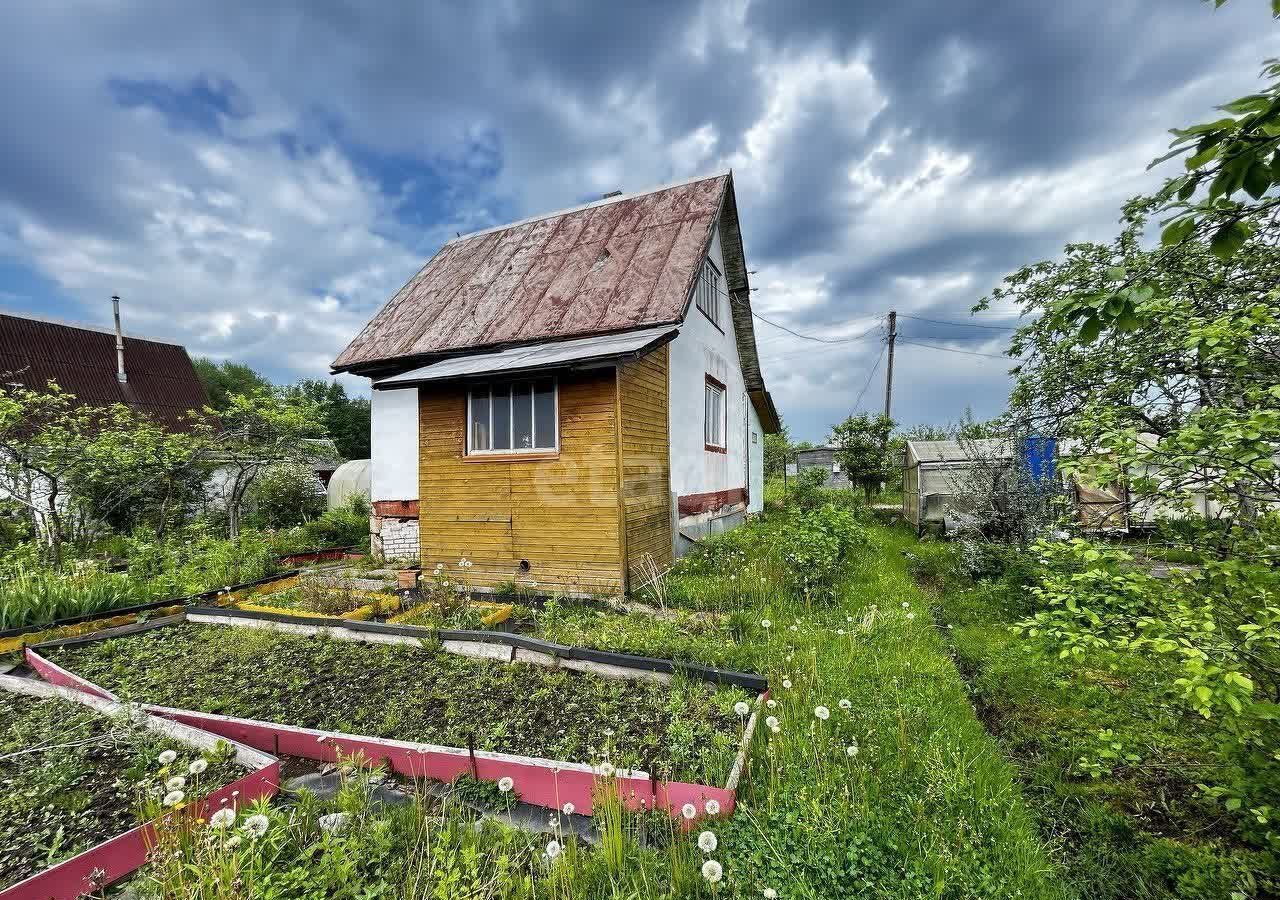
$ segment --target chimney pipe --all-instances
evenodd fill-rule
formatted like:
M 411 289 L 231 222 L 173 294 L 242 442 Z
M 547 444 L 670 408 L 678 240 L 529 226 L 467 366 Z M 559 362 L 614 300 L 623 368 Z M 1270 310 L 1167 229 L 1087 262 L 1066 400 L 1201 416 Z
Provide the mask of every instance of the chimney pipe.
M 122 383 L 127 382 L 124 360 L 124 348 L 120 315 L 120 299 L 119 295 L 113 295 L 112 298 L 116 340 L 117 372 L 117 380 Z

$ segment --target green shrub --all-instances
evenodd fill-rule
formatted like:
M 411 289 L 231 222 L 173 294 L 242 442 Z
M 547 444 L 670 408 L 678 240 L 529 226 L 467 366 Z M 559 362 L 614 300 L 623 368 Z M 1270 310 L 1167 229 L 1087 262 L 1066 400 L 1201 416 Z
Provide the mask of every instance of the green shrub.
M 794 595 L 810 600 L 829 596 L 854 549 L 868 544 L 866 532 L 849 509 L 826 504 L 811 510 L 802 510 L 791 516 L 778 533 L 776 551 L 787 572 L 788 581 Z
M 354 495 L 341 507 L 327 511 L 318 517 L 301 525 L 279 532 L 274 536 L 273 543 L 278 553 L 283 554 L 312 551 L 337 547 L 348 547 L 367 548 L 369 540 L 369 523 L 370 507 L 367 499 L 360 495 Z
M 325 487 L 307 465 L 295 462 L 283 462 L 267 467 L 255 481 L 250 493 L 251 523 L 269 529 L 302 525 L 321 515 L 325 509 Z
M 150 530 L 139 530 L 129 537 L 126 545 L 130 578 L 147 584 L 151 594 L 158 598 L 185 596 L 260 579 L 277 571 L 276 552 L 262 533 L 251 530 L 242 531 L 236 539 L 218 538 L 205 527 L 193 526 L 160 539 Z

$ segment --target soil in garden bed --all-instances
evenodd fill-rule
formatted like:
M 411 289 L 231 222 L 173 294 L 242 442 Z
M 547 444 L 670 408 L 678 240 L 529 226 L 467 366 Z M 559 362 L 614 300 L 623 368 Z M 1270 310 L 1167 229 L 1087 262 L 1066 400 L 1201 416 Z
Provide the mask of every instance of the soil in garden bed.
M 670 684 L 613 680 L 566 670 L 466 658 L 431 650 L 293 635 L 268 630 L 188 624 L 47 651 L 47 658 L 127 699 L 312 728 L 460 747 L 474 739 L 475 748 L 590 764 L 606 757 L 616 765 L 642 768 L 664 778 L 719 784 L 726 778 L 741 735 L 742 721 L 733 711 L 735 701 L 750 699 L 742 690 L 680 679 Z
M 188 767 L 201 753 L 134 724 L 104 716 L 69 700 L 36 698 L 0 691 L 0 890 L 133 828 L 138 824 L 138 805 L 145 790 L 161 791 L 164 779 L 182 774 L 188 793 L 205 793 L 243 774 L 231 759 L 208 754 L 208 768 L 197 777 L 188 774 Z M 175 761 L 166 767 L 157 758 L 168 749 L 177 753 Z
M 396 594 L 375 592 L 354 589 L 333 579 L 309 579 L 295 587 L 267 594 L 251 595 L 247 602 L 256 606 L 311 613 L 334 617 L 339 617 L 375 603 L 380 605 L 382 611 L 375 618 L 384 618 L 400 611 L 401 607 L 400 599 Z

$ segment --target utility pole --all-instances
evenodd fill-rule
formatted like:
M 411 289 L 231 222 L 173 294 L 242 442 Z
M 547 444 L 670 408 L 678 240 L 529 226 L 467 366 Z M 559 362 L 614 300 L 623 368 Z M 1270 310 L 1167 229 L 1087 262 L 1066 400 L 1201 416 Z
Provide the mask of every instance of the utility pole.
M 891 404 L 893 377 L 895 341 L 897 335 L 896 326 L 897 316 L 896 311 L 891 310 L 888 315 L 888 346 L 884 414 L 887 419 L 891 414 Z

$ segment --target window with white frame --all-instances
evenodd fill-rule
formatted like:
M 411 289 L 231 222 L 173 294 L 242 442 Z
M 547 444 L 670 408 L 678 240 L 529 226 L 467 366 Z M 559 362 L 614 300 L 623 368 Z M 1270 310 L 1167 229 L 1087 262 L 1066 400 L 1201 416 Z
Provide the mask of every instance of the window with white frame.
M 551 452 L 558 450 L 558 386 L 554 378 L 497 382 L 472 387 L 468 392 L 467 415 L 467 455 L 512 453 Z
M 705 259 L 695 289 L 695 297 L 697 308 L 705 314 L 709 320 L 719 328 L 721 324 L 720 317 L 721 274 L 710 259 Z
M 724 386 L 708 376 L 705 383 L 704 396 L 704 438 L 707 448 L 725 448 L 726 415 Z

